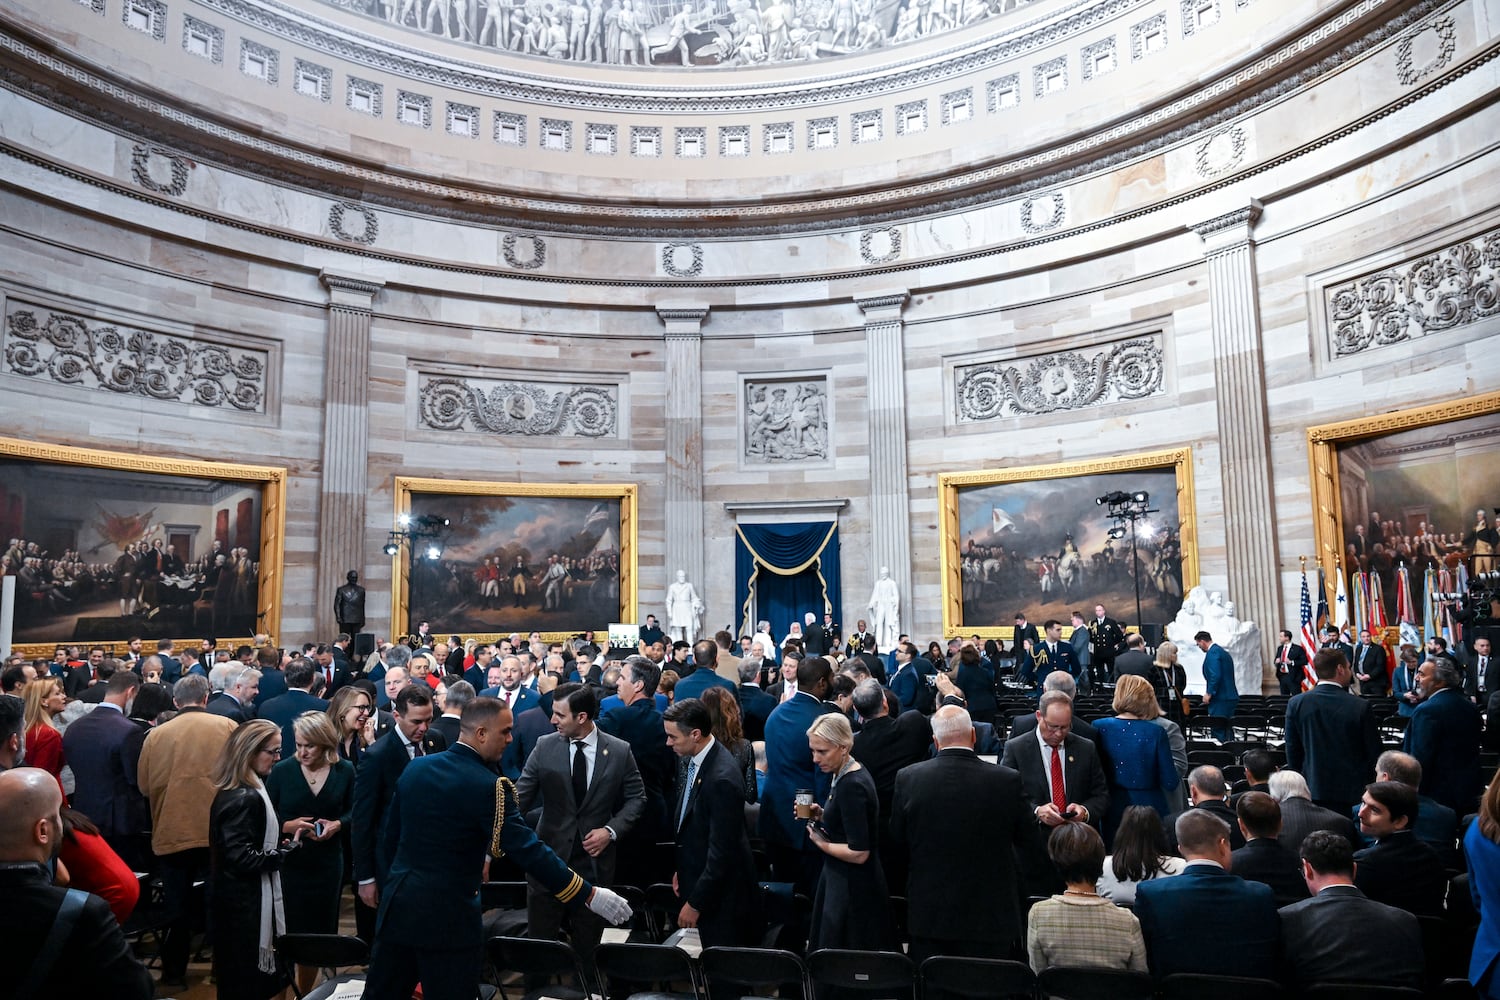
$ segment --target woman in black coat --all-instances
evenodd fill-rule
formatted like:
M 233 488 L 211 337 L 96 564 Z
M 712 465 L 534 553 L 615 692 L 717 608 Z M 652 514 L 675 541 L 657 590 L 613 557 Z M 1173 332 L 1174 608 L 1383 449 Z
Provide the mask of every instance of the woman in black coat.
M 218 791 L 210 811 L 211 887 L 209 895 L 214 942 L 213 967 L 219 1000 L 268 1000 L 281 991 L 287 980 L 277 970 L 273 941 L 286 930 L 279 873 L 283 858 L 299 840 L 285 841 L 262 781 L 281 757 L 281 730 L 272 722 L 255 719 L 240 726 L 231 736 L 221 754 L 214 777 Z

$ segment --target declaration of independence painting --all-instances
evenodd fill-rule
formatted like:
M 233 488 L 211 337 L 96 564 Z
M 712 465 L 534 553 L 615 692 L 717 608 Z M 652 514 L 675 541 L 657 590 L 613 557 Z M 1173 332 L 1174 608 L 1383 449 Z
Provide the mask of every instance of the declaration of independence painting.
M 1008 637 L 1016 612 L 1024 612 L 1033 624 L 1055 617 L 1066 625 L 1073 609 L 1091 616 L 1094 604 L 1103 604 L 1111 616 L 1135 624 L 1135 579 L 1140 578 L 1141 617 L 1146 624 L 1172 621 L 1185 590 L 1184 560 L 1191 559 L 1184 525 L 1192 518 L 1190 493 L 1185 504 L 1179 501 L 1179 485 L 1184 477 L 1187 451 L 1106 462 L 942 476 L 946 525 L 956 530 L 944 540 L 950 580 L 955 577 L 961 600 L 946 602 L 945 610 L 961 612 L 961 621 L 946 613 L 945 628 L 967 632 L 999 629 Z M 1128 531 L 1121 540 L 1108 537 L 1112 522 L 1095 499 L 1114 491 L 1149 493 L 1150 507 L 1158 511 L 1137 524 L 1135 561 Z M 1093 472 L 1093 468 L 1123 466 L 1119 471 Z M 1152 466 L 1130 467 L 1154 460 Z
M 440 559 L 410 558 L 408 565 L 408 606 L 402 619 L 413 631 L 418 621 L 429 621 L 435 633 L 577 632 L 589 628 L 604 630 L 611 621 L 633 621 L 633 487 L 518 487 L 513 484 L 442 484 L 447 489 L 465 485 L 495 493 L 428 492 L 434 480 L 402 480 L 413 520 L 432 515 L 449 519 Z
M 1337 453 L 1342 529 L 1343 568 L 1346 572 L 1356 567 L 1379 577 L 1387 622 L 1396 623 L 1397 571 L 1403 563 L 1407 568 L 1420 623 L 1426 571 L 1432 568 L 1438 591 L 1456 591 L 1461 571 L 1467 577 L 1500 569 L 1496 508 L 1500 505 L 1500 412 L 1416 428 L 1339 445 Z
M 5 542 L 0 571 L 17 579 L 13 641 L 19 644 L 73 642 L 122 647 L 126 638 L 247 637 L 275 626 L 263 616 L 263 517 L 269 500 L 279 513 L 283 470 L 151 458 L 5 441 L 0 450 L 0 536 Z

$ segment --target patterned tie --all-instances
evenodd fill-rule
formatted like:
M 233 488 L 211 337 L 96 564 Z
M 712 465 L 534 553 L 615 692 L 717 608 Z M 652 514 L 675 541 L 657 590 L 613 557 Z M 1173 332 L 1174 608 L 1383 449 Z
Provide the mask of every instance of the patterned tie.
M 1051 774 L 1051 787 L 1052 803 L 1060 813 L 1064 813 L 1066 809 L 1066 802 L 1060 751 L 1058 747 L 1052 747 Z
M 425 752 L 422 745 L 421 741 L 413 741 L 411 745 L 413 753 L 413 758 L 424 756 Z
M 572 785 L 575 798 L 575 804 L 581 804 L 586 794 L 588 786 L 587 769 L 587 762 L 584 751 L 585 745 L 584 740 L 574 740 L 575 755 L 573 759 L 572 774 Z
M 696 770 L 696 762 L 690 758 L 686 779 L 683 788 L 682 798 L 677 825 L 679 830 L 684 819 L 690 798 Z

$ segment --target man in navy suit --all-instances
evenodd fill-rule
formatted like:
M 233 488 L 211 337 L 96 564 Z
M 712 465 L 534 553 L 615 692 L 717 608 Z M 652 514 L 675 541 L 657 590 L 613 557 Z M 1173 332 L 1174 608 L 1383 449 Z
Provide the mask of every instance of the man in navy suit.
M 771 713 L 777 706 L 777 700 L 758 687 L 759 662 L 752 659 L 741 660 L 738 695 L 745 738 L 753 742 L 763 740 L 765 723 Z
M 638 834 L 622 843 L 618 871 L 632 884 L 650 884 L 665 878 L 668 873 L 653 873 L 651 862 L 654 844 L 671 833 L 666 816 L 675 798 L 677 758 L 666 743 L 662 714 L 654 699 L 661 670 L 645 656 L 629 655 L 622 664 L 616 690 L 624 705 L 601 715 L 598 728 L 629 743 L 646 792 L 646 805 L 636 829 Z
M 1281 630 L 1278 635 L 1278 642 L 1273 655 L 1273 663 L 1281 695 L 1290 697 L 1299 693 L 1308 657 L 1306 651 L 1299 642 L 1294 642 L 1292 634 L 1289 630 Z
M 755 943 L 760 927 L 756 875 L 744 818 L 744 778 L 733 755 L 711 735 L 712 718 L 699 699 L 677 699 L 662 717 L 665 740 L 673 752 L 688 761 L 687 779 L 680 790 L 671 819 L 675 826 L 675 868 L 671 883 L 682 904 L 676 920 L 679 927 L 697 927 L 704 946 L 746 946 Z
M 106 681 L 104 698 L 96 709 L 74 721 L 63 735 L 63 750 L 76 779 L 73 807 L 94 821 L 108 844 L 137 871 L 146 871 L 151 861 L 148 838 L 142 834 L 150 828 L 150 810 L 137 784 L 133 766 L 127 764 L 124 748 L 129 738 L 140 733 L 139 727 L 126 716 L 142 681 L 133 671 L 120 669 Z
M 382 887 L 378 923 L 372 947 L 366 995 L 381 999 L 410 997 L 419 980 L 429 1000 L 471 1000 L 480 980 L 483 945 L 479 887 L 484 876 L 481 858 L 508 857 L 565 907 L 586 907 L 613 925 L 630 919 L 630 906 L 611 890 L 593 886 L 565 864 L 528 826 L 518 807 L 514 787 L 493 770 L 510 739 L 513 715 L 493 698 L 475 698 L 462 710 L 460 743 L 450 751 L 414 759 L 401 776 L 379 846 L 388 862 L 389 874 Z M 442 830 L 444 848 L 433 849 L 433 830 Z M 425 692 L 425 685 L 407 689 Z
M 1310 690 L 1294 697 L 1288 703 L 1285 720 L 1287 767 L 1304 775 L 1315 803 L 1346 816 L 1359 800 L 1382 747 L 1369 702 L 1347 691 L 1353 679 L 1352 669 L 1340 650 L 1327 648 L 1316 651 L 1312 665 L 1319 682 Z
M 326 711 L 329 702 L 310 694 L 315 676 L 313 664 L 300 658 L 290 663 L 284 673 L 288 688 L 285 693 L 265 701 L 259 710 L 258 717 L 272 722 L 281 727 L 283 735 L 282 759 L 292 755 L 295 748 L 295 740 L 292 726 L 293 720 L 303 713 L 309 711 Z
M 258 717 L 259 709 L 267 700 L 284 694 L 287 688 L 283 671 L 283 654 L 280 649 L 267 645 L 257 650 L 255 654 L 255 667 L 262 673 L 256 695 L 253 702 L 254 710 L 251 716 Z
M 1176 973 L 1275 978 L 1279 947 L 1279 920 L 1271 887 L 1258 882 L 1248 882 L 1230 873 L 1231 853 L 1228 824 L 1205 810 L 1191 809 L 1180 815 L 1175 826 L 1176 838 L 1187 864 L 1180 876 L 1139 883 L 1134 910 L 1142 928 L 1152 972 L 1158 979 Z
M 1235 713 L 1239 699 L 1232 659 L 1228 652 L 1214 642 L 1210 632 L 1200 631 L 1195 636 L 1196 643 L 1205 654 L 1202 670 L 1206 688 L 1202 703 L 1207 706 L 1210 718 L 1218 720 L 1213 724 L 1215 736 L 1222 741 L 1230 738 L 1230 725 L 1228 721 Z
M 239 667 L 229 674 L 225 690 L 215 693 L 206 703 L 206 712 L 229 718 L 237 724 L 242 724 L 254 716 L 254 699 L 259 689 L 261 672 L 252 667 Z
M 797 820 L 794 814 L 794 796 L 799 789 L 812 789 L 820 805 L 826 798 L 832 779 L 814 766 L 806 731 L 818 716 L 838 709 L 823 702 L 833 674 L 828 661 L 821 657 L 806 657 L 797 666 L 797 692 L 772 712 L 765 726 L 766 778 L 757 825 L 778 881 L 795 883 L 798 891 L 811 895 L 821 868 L 823 853 L 808 843 L 804 821 Z
M 411 760 L 447 749 L 441 735 L 428 731 L 435 711 L 431 691 L 424 685 L 408 685 L 399 692 L 393 703 L 395 725 L 366 751 L 357 770 L 351 816 L 351 842 L 354 876 L 358 890 L 358 900 L 369 912 L 378 905 L 380 887 L 387 873 L 379 862 L 377 845 L 399 781 Z M 370 928 L 361 928 L 360 936 L 369 941 L 373 932 L 373 913 L 362 911 L 356 907 L 356 918 L 370 921 Z
M 898 698 L 902 713 L 918 709 L 926 682 L 920 670 L 919 653 L 915 646 L 908 640 L 898 643 L 892 652 L 895 662 L 889 685 Z
M 182 665 L 173 655 L 174 643 L 169 637 L 157 641 L 157 655 L 162 667 L 162 682 L 170 686 L 182 677 Z
M 536 691 L 522 683 L 524 671 L 519 658 L 514 656 L 507 656 L 500 663 L 500 684 L 493 687 L 487 687 L 480 691 L 480 697 L 493 697 L 501 700 L 514 716 L 536 706 L 537 696 Z
M 1358 851 L 1354 857 L 1358 865 L 1355 882 L 1369 898 L 1423 916 L 1442 917 L 1449 884 L 1444 861 L 1434 848 L 1418 839 L 1414 830 L 1415 819 L 1419 812 L 1419 800 L 1416 790 L 1399 781 L 1377 781 L 1367 786 L 1359 815 L 1361 831 L 1376 841 L 1374 846 Z
M 737 685 L 717 674 L 719 648 L 716 641 L 711 639 L 697 641 L 693 648 L 693 657 L 695 668 L 692 673 L 678 681 L 673 691 L 673 700 L 681 700 L 700 697 L 708 688 L 718 686 L 734 694 Z M 736 665 L 736 677 L 739 670 Z
M 1462 671 L 1449 660 L 1428 658 L 1417 671 L 1416 683 L 1421 699 L 1410 719 L 1404 738 L 1404 749 L 1422 764 L 1421 793 L 1453 809 L 1461 816 L 1474 811 L 1481 784 L 1479 754 L 1482 725 L 1479 710 L 1464 696 Z
M 1359 642 L 1354 648 L 1351 668 L 1360 682 L 1362 695 L 1373 697 L 1384 697 L 1389 687 L 1389 677 L 1387 653 L 1383 646 L 1374 643 L 1369 629 L 1361 629 L 1358 636 Z

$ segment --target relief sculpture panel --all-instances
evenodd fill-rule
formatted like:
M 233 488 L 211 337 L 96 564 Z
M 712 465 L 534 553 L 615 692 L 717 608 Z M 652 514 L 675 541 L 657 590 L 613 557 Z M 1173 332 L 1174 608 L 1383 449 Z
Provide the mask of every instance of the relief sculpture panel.
M 813 461 L 821 462 L 830 459 L 830 419 L 826 376 L 744 380 L 743 389 L 743 459 L 748 464 L 777 464 Z
M 618 438 L 619 388 L 617 384 L 578 384 L 465 377 L 423 373 L 419 377 L 419 421 L 422 426 L 443 431 L 475 431 L 514 436 Z
M 1144 398 L 1164 392 L 1165 364 L 1162 333 L 1158 332 L 1101 346 L 1018 359 L 967 364 L 954 368 L 958 424 L 1087 408 L 1106 403 Z

